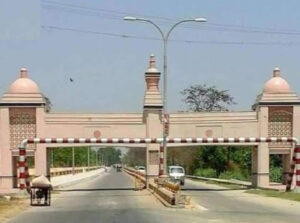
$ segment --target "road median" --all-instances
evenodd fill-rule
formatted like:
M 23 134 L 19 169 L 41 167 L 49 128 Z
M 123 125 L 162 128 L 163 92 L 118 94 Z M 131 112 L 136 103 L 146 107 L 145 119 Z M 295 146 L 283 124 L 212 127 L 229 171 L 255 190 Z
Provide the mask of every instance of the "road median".
M 144 184 L 144 185 L 148 184 L 148 188 L 165 206 L 170 207 L 181 207 L 185 206 L 186 198 L 186 196 L 181 194 L 180 190 L 180 186 L 171 182 L 165 181 L 160 183 L 158 179 L 156 180 L 152 178 L 147 181 L 149 182 L 147 182 L 145 174 L 143 174 L 139 172 L 132 168 L 126 167 L 122 169 L 125 170 L 123 171 L 130 175 L 137 179 L 141 180 Z

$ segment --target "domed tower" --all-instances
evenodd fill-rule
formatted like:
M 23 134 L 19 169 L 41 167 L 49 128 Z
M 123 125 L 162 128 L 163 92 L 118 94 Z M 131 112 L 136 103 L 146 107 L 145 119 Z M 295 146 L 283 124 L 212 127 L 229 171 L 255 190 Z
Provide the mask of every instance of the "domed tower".
M 21 68 L 19 77 L 10 85 L 7 92 L 2 97 L 0 103 L 0 152 L 1 156 L 0 171 L 0 176 L 13 176 L 5 178 L 2 182 L 1 188 L 12 188 L 17 186 L 17 167 L 16 169 L 18 158 L 18 147 L 21 141 L 26 138 L 39 137 L 43 136 L 45 110 L 47 103 L 37 84 L 28 77 L 27 68 Z M 36 149 L 40 146 L 32 146 L 34 145 L 28 147 L 27 154 L 29 156 L 34 156 L 38 153 Z M 36 166 L 39 165 L 36 161 Z
M 295 137 L 300 136 L 300 128 L 295 123 L 299 123 L 300 107 L 300 101 L 296 93 L 292 92 L 290 86 L 286 80 L 281 77 L 280 70 L 278 67 L 273 70 L 273 77 L 266 82 L 264 86 L 263 91 L 257 98 L 253 108 L 257 113 L 258 119 L 258 137 Z M 267 186 L 269 183 L 269 160 L 270 154 L 279 154 L 282 156 L 283 164 L 283 172 L 286 178 L 290 169 L 290 165 L 292 144 L 288 143 L 260 143 L 257 150 L 253 152 L 254 160 L 258 160 L 254 167 L 254 176 L 256 179 L 257 186 Z

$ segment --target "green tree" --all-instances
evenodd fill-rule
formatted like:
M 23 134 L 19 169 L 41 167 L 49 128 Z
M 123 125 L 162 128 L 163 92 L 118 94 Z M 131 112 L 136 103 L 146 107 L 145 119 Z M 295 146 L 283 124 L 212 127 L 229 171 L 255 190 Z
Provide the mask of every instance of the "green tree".
M 199 85 L 195 84 L 197 85 L 193 85 L 188 88 L 184 89 L 181 93 L 184 97 L 183 101 L 187 104 L 189 110 L 198 112 L 201 111 L 226 111 L 228 110 L 227 106 L 230 105 L 235 104 L 235 103 L 232 96 L 231 97 L 227 90 L 220 90 L 215 87 L 216 86 Z
M 145 166 L 146 164 L 146 150 L 143 148 L 128 148 L 128 150 L 124 155 L 122 159 L 122 163 L 126 164 L 127 165 L 132 167 L 137 166 Z
M 119 163 L 120 161 L 121 151 L 112 147 L 107 147 L 109 148 L 104 148 L 99 151 L 98 150 L 100 149 L 96 148 L 90 148 L 89 153 L 90 161 L 90 166 L 94 166 L 100 164 L 99 160 L 101 160 L 101 156 L 99 155 L 103 154 L 103 161 L 104 159 L 106 165 L 110 165 L 114 163 Z M 52 148 L 53 165 L 55 167 L 71 167 L 72 165 L 72 148 L 70 147 L 62 147 L 58 148 Z M 77 167 L 88 166 L 88 148 L 90 147 L 83 146 L 85 147 L 76 147 L 74 148 L 75 154 L 75 166 Z
M 217 175 L 226 170 L 227 165 L 227 156 L 225 148 L 220 146 L 204 146 L 197 150 L 197 154 L 194 161 L 195 163 L 195 167 L 204 169 L 208 168 L 212 168 L 216 170 Z
M 121 161 L 121 151 L 112 147 L 107 147 L 105 148 L 101 148 L 100 151 L 100 157 L 104 164 L 109 166 L 113 164 L 120 163 Z
M 212 169 L 216 171 L 216 175 L 218 176 L 222 173 L 227 173 L 221 175 L 236 176 L 240 176 L 244 179 L 249 177 L 251 173 L 251 149 L 243 147 L 223 146 L 202 146 L 195 149 L 196 153 L 188 150 L 184 149 L 185 155 L 189 155 L 190 159 L 186 158 L 178 149 L 175 153 L 168 153 L 169 159 L 178 160 L 183 158 L 185 165 L 189 172 L 201 174 L 202 173 L 212 173 Z M 188 110 L 194 112 L 229 111 L 228 106 L 235 104 L 234 99 L 229 93 L 228 90 L 222 90 L 218 89 L 214 86 L 211 86 L 195 84 L 185 89 L 181 93 L 183 96 L 183 100 L 187 106 Z

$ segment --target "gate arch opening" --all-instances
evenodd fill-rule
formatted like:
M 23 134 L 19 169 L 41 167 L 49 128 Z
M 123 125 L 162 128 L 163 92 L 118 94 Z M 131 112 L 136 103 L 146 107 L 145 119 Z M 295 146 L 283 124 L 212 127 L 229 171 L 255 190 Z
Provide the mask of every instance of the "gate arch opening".
M 19 147 L 19 184 L 20 190 L 28 189 L 30 185 L 28 170 L 26 162 L 26 148 L 28 144 L 96 144 L 161 144 L 160 154 L 160 169 L 159 173 L 162 174 L 161 170 L 163 169 L 163 162 L 162 162 L 164 154 L 162 147 L 163 138 L 95 138 L 33 138 L 31 139 L 24 139 L 21 143 Z M 291 165 L 291 169 L 287 183 L 287 191 L 291 190 L 291 186 L 295 168 L 296 168 L 296 191 L 300 193 L 300 148 L 299 139 L 292 137 L 238 137 L 232 138 L 167 138 L 167 143 L 188 144 L 232 144 L 243 143 L 249 145 L 257 143 L 292 143 L 294 150 L 293 155 L 293 159 Z

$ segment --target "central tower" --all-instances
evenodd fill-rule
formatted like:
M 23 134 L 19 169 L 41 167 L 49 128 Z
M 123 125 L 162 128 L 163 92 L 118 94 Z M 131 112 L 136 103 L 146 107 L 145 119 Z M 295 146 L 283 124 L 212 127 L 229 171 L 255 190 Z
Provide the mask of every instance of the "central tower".
M 159 88 L 160 73 L 156 67 L 155 62 L 155 58 L 153 54 L 150 57 L 149 67 L 145 73 L 146 89 L 144 98 L 143 113 L 143 120 L 145 124 L 146 128 L 146 137 L 149 138 L 162 137 L 162 121 L 161 123 L 162 111 L 163 105 Z M 151 177 L 156 177 L 159 173 L 159 145 L 155 144 L 148 144 L 146 149 L 147 171 L 147 175 Z

